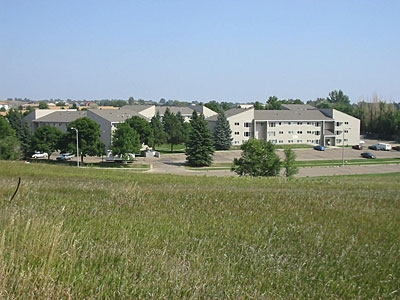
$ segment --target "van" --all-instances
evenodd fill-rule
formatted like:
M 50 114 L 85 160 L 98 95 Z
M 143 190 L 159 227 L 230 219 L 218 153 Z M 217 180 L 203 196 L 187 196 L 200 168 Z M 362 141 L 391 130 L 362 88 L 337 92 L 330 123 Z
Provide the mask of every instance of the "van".
M 383 143 L 379 143 L 375 146 L 377 146 L 377 150 L 389 151 L 391 150 L 391 146 L 392 145 Z

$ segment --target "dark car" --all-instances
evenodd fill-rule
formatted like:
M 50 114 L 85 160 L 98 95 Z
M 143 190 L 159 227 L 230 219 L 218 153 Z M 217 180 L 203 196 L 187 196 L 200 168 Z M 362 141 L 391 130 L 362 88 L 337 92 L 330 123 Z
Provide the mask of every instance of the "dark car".
M 377 145 L 372 145 L 367 148 L 373 150 L 378 150 L 378 149 Z
M 362 150 L 364 148 L 360 145 L 355 145 L 351 147 L 353 148 L 352 149 L 358 150 Z
M 365 153 L 361 153 L 361 157 L 365 158 L 374 159 L 377 157 L 373 154 L 369 152 L 363 152 Z
M 314 150 L 323 151 L 325 151 L 325 147 L 321 145 L 316 145 L 318 146 L 314 146 Z

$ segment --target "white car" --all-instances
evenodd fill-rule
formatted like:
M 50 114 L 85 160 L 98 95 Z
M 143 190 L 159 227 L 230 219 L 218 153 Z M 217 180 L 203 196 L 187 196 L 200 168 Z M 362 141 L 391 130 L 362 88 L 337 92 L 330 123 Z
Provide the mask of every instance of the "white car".
M 40 158 L 48 158 L 48 153 L 44 152 L 43 153 L 37 152 L 35 152 L 32 156 L 32 158 L 37 158 L 35 159 Z

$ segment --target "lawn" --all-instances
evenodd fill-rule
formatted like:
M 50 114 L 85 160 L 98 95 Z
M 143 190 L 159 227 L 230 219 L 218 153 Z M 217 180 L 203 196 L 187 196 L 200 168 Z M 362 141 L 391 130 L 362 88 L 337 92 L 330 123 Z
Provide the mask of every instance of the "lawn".
M 12 299 L 251 299 L 399 299 L 400 257 L 400 191 L 399 186 L 400 174 L 285 179 L 279 178 L 260 178 L 180 176 L 136 173 L 129 170 L 100 169 L 0 161 L 0 231 L 0 298 Z M 10 200 L 16 189 L 20 177 L 21 185 L 14 199 Z

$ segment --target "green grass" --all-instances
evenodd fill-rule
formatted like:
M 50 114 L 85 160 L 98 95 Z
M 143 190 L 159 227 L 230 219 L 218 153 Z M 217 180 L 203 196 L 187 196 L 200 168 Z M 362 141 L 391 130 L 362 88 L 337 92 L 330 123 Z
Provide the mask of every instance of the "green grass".
M 379 175 L 284 179 L 280 178 L 259 178 L 180 176 L 135 173 L 129 169 L 123 170 L 84 168 L 79 169 L 61 165 L 31 164 L 0 161 L 0 296 L 7 299 L 291 299 L 399 299 L 400 257 L 400 198 L 399 187 L 400 173 Z M 14 201 L 10 202 L 19 178 L 23 181 Z

